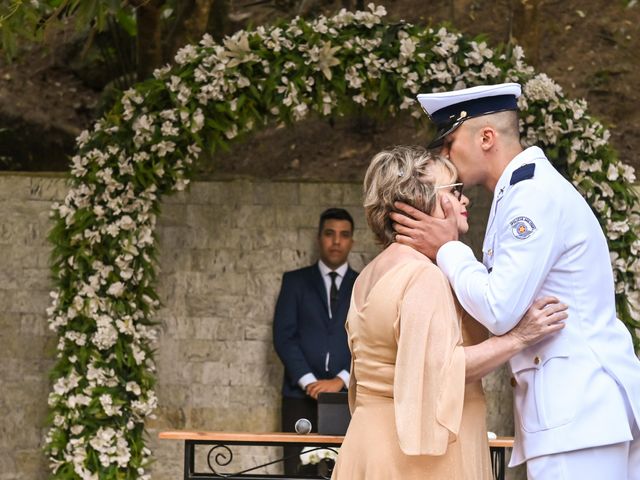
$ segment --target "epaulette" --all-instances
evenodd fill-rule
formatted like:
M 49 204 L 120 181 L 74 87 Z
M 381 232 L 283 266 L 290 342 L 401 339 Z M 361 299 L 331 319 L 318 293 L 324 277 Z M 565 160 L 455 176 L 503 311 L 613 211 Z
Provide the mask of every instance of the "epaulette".
M 524 180 L 533 178 L 535 170 L 535 164 L 531 163 L 532 164 L 527 164 L 520 167 L 514 171 L 511 177 L 510 181 L 510 185 L 513 185 Z

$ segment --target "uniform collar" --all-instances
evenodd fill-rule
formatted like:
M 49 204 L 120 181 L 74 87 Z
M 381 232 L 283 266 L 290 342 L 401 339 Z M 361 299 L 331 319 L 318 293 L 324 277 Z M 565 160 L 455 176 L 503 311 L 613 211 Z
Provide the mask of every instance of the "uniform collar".
M 510 180 L 512 175 L 515 170 L 526 164 L 534 163 L 538 159 L 542 159 L 546 158 L 542 150 L 539 147 L 533 146 L 526 149 L 514 157 L 507 165 L 501 175 L 496 185 L 494 192 L 494 203 L 498 201 L 504 194 L 507 190 L 510 184 Z
M 495 188 L 490 213 L 487 223 L 487 231 L 489 231 L 492 225 L 497 209 L 497 204 L 509 189 L 511 176 L 515 170 L 526 164 L 533 163 L 537 160 L 546 158 L 543 151 L 538 147 L 533 146 L 526 149 L 517 155 L 507 164 L 498 181 Z
M 330 268 L 320 260 L 318 260 L 318 266 L 322 275 L 325 276 L 329 274 L 330 272 L 334 271 L 342 278 L 344 277 L 348 269 L 348 262 L 346 262 L 334 270 Z

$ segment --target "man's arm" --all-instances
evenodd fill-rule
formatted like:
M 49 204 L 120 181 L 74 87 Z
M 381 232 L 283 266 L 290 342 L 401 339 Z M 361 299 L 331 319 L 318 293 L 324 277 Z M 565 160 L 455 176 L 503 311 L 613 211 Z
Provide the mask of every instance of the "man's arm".
M 560 245 L 562 232 L 559 219 L 561 210 L 558 205 L 554 205 L 551 194 L 537 188 L 534 182 L 525 181 L 515 186 L 501 199 L 495 220 L 495 241 L 492 247 L 494 258 L 492 272 L 488 272 L 484 265 L 476 260 L 470 248 L 460 242 L 450 242 L 443 246 L 437 254 L 437 262 L 451 283 L 462 306 L 475 318 L 496 335 L 501 335 L 512 329 L 521 319 L 537 294 L 561 251 Z
M 273 338 L 275 350 L 283 363 L 287 373 L 292 381 L 297 383 L 305 377 L 307 385 L 300 385 L 303 389 L 315 380 L 312 370 L 305 357 L 299 343 L 297 298 L 296 294 L 295 283 L 289 274 L 285 273 L 283 277 L 280 293 L 275 308 L 273 327 Z M 306 376 L 310 374 L 313 378 Z

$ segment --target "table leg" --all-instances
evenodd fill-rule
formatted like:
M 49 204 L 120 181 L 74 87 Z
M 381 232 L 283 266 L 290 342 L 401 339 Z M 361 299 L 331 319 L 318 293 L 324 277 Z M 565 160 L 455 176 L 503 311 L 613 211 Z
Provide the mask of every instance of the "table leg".
M 495 480 L 504 480 L 505 478 L 506 465 L 505 464 L 505 447 L 491 447 L 491 455 L 492 467 L 493 473 Z
M 184 460 L 184 480 L 192 480 L 195 469 L 195 443 L 186 439 L 184 450 L 185 455 Z

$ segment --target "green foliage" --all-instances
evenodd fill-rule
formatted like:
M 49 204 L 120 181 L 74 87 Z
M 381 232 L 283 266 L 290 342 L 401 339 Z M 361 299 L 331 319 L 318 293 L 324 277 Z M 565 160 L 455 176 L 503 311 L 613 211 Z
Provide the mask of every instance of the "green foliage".
M 132 35 L 135 35 L 136 30 L 134 9 L 129 3 L 116 0 L 1 0 L 0 7 L 0 30 L 2 30 L 2 49 L 9 60 L 18 53 L 18 46 L 20 41 L 27 41 L 31 42 L 40 40 L 48 28 L 59 26 L 59 22 L 65 22 L 72 19 L 78 31 L 87 31 L 92 28 L 98 31 L 105 30 L 109 17 L 115 18 L 120 25 Z

